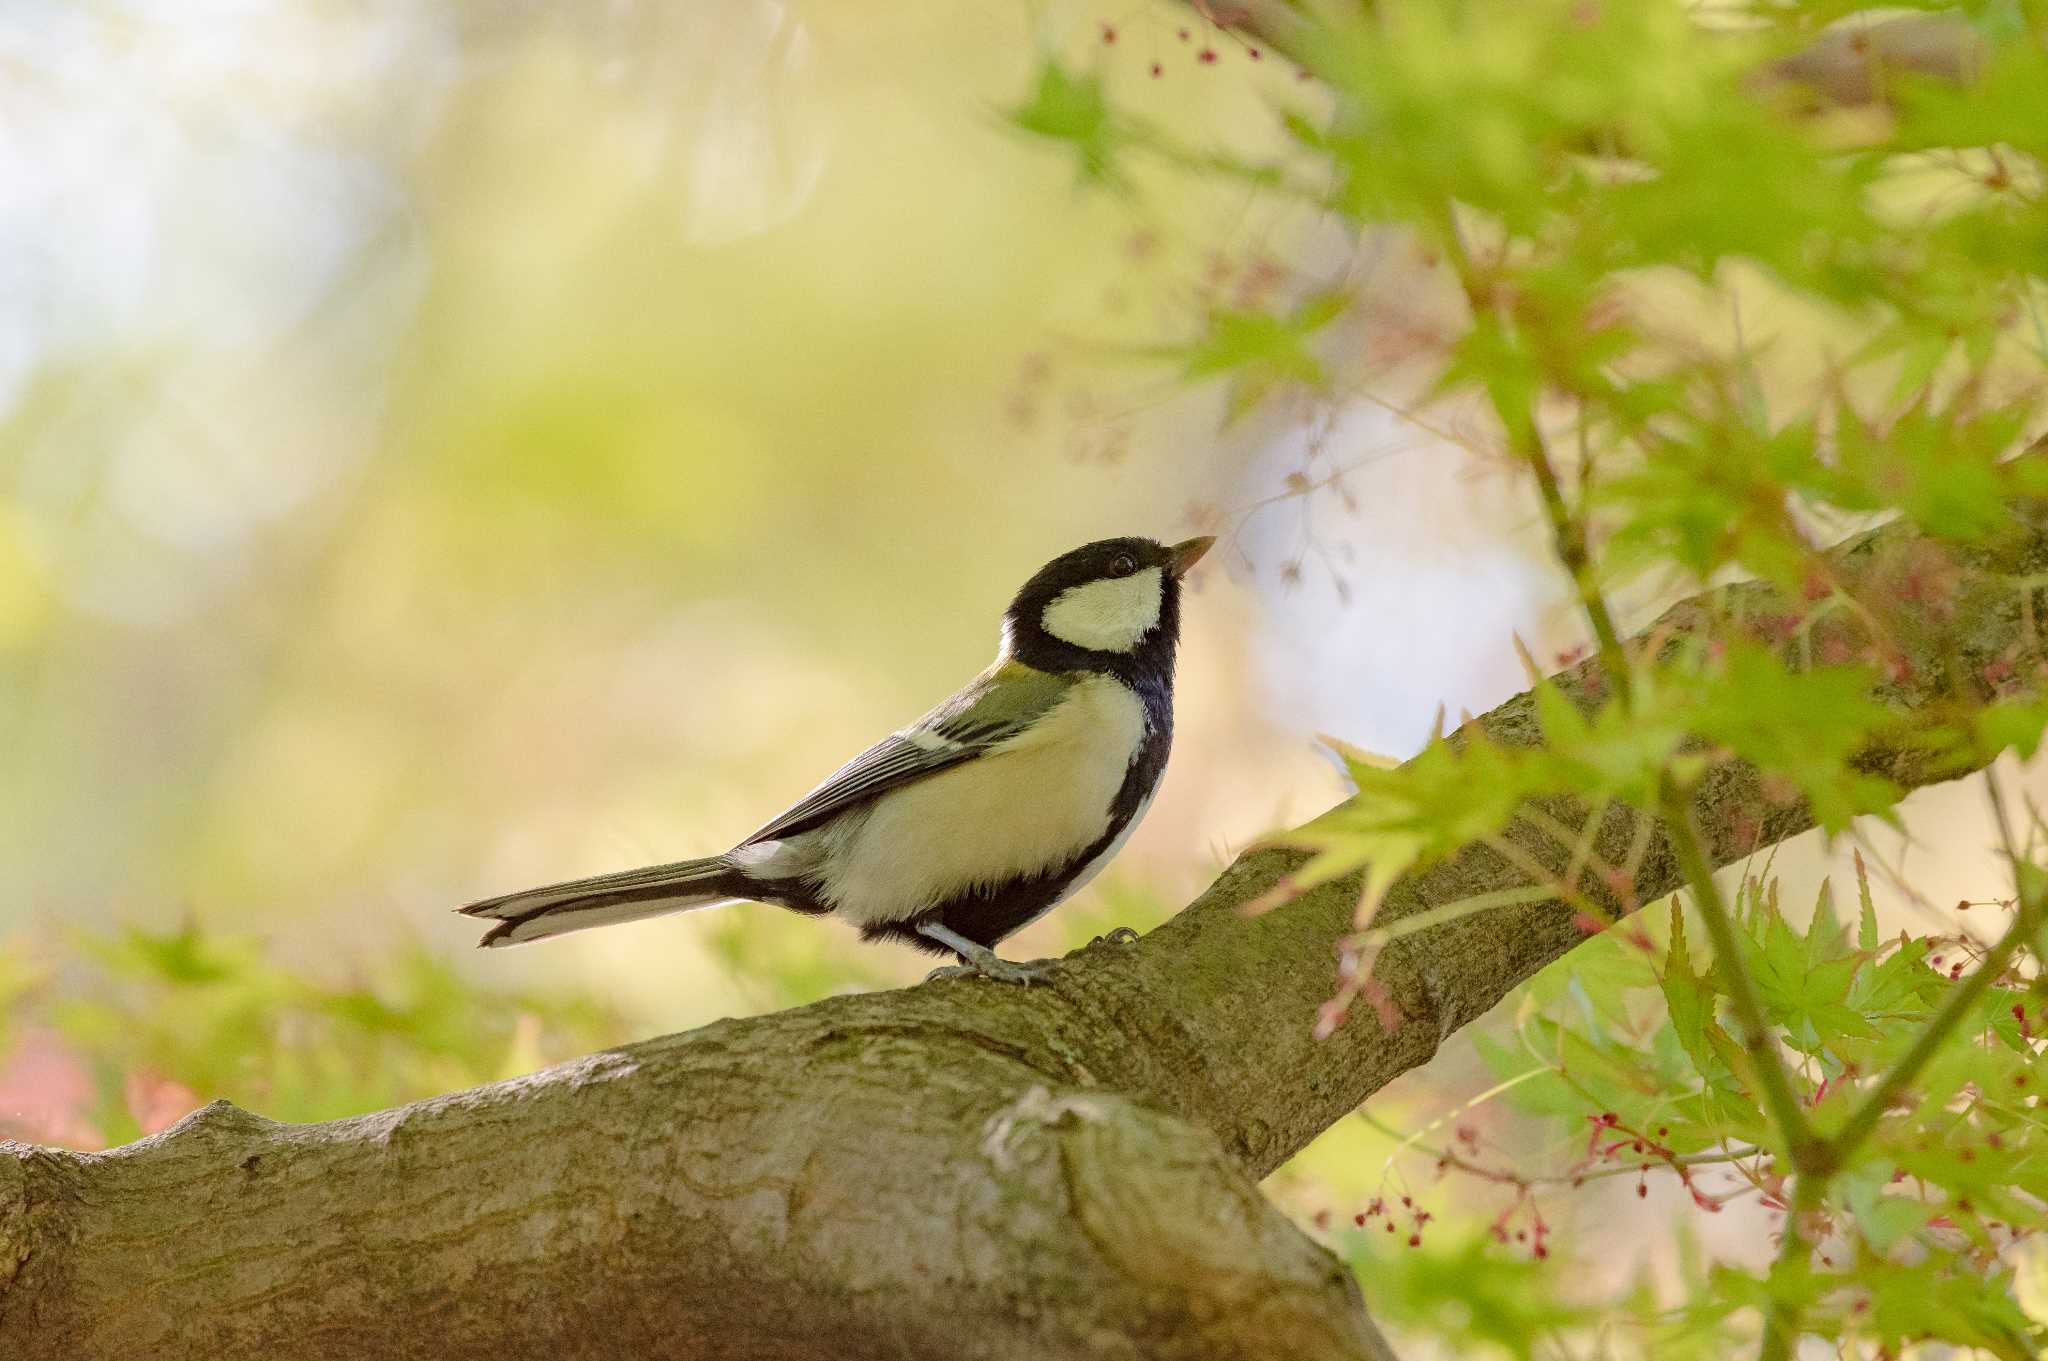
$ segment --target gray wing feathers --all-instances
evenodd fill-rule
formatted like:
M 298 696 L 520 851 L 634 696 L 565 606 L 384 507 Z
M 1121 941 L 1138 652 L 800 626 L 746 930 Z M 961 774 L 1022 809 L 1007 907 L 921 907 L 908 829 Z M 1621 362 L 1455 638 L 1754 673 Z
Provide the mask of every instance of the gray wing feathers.
M 902 785 L 978 757 L 1028 727 L 1063 697 L 1068 685 L 1063 679 L 1011 663 L 992 669 L 911 727 L 894 734 L 849 761 L 799 802 L 741 842 L 742 846 L 791 836 L 816 826 L 836 813 Z
M 806 830 L 847 807 L 909 781 L 975 757 L 986 743 L 973 745 L 931 738 L 925 746 L 903 735 L 893 735 L 847 763 L 807 796 L 743 841 L 742 846 L 777 839 Z
M 806 797 L 740 843 L 744 847 L 790 837 L 813 828 L 843 810 L 915 780 L 981 756 L 1029 727 L 1063 699 L 1070 684 L 1063 678 L 1010 662 L 998 664 L 914 725 L 881 741 L 846 764 Z M 458 911 L 495 922 L 480 944 L 491 946 L 509 945 L 580 929 L 706 906 L 748 894 L 755 862 L 730 855 L 674 863 L 551 885 L 474 903 Z

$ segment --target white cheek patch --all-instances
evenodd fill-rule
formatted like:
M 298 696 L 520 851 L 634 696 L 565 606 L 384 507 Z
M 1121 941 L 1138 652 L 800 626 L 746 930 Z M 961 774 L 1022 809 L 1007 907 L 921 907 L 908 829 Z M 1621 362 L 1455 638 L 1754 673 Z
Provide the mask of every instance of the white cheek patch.
M 1159 624 L 1162 588 L 1161 568 L 1149 567 L 1128 577 L 1102 579 L 1067 589 L 1045 608 L 1040 623 L 1048 634 L 1071 645 L 1099 651 L 1124 652 L 1132 649 Z

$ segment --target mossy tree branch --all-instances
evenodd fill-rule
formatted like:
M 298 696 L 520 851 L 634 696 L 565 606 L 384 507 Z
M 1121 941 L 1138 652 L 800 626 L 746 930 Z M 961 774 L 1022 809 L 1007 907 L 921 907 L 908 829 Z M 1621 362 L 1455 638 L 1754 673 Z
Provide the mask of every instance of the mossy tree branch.
M 1174 919 L 1135 946 L 1094 945 L 1030 991 L 961 980 L 853 997 L 633 1045 L 523 1078 L 356 1119 L 303 1127 L 277 1125 L 217 1103 L 163 1134 L 103 1155 L 10 1145 L 0 1163 L 0 1354 L 18 1358 L 430 1355 L 440 1358 L 673 1354 L 697 1357 L 1384 1357 L 1347 1272 L 1259 1195 L 1257 1180 L 1586 935 L 1579 913 L 1531 892 L 1521 859 L 1563 874 L 1572 851 L 1533 826 L 1510 833 L 1517 857 L 1480 845 L 1394 886 L 1380 912 L 1382 926 L 1489 893 L 1497 905 L 1386 940 L 1375 970 L 1404 1020 L 1386 1032 L 1369 1015 L 1316 1042 L 1313 1018 L 1336 984 L 1334 944 L 1349 928 L 1356 883 L 1331 884 L 1258 917 L 1243 913 L 1299 861 L 1279 850 L 1247 855 Z M 1940 717 L 1995 657 L 2033 676 L 2041 653 L 2013 579 L 2048 570 L 2048 517 L 2031 505 L 2005 540 L 1957 554 L 1895 524 L 1833 551 L 1834 570 L 1881 599 L 1886 575 L 1942 557 L 1950 590 L 1906 599 L 1891 623 L 1908 654 L 1886 694 L 1905 719 Z M 1720 764 L 1691 792 L 1702 855 L 1721 865 L 1807 829 L 1813 819 L 1739 764 Z M 1638 865 L 1625 908 L 1671 892 L 1683 877 L 1669 839 L 1619 806 L 1590 815 L 1561 802 L 1545 810 L 1551 824 L 1584 828 L 1606 863 Z M 1774 606 L 1764 588 L 1746 585 L 1679 605 L 1631 647 L 1650 648 L 1734 611 L 1756 618 Z M 1959 774 L 1907 733 L 1861 762 L 1910 788 Z M 1499 742 L 1537 741 L 1533 700 L 1524 694 L 1474 722 Z M 1598 688 L 1587 663 L 1558 682 L 1590 704 Z

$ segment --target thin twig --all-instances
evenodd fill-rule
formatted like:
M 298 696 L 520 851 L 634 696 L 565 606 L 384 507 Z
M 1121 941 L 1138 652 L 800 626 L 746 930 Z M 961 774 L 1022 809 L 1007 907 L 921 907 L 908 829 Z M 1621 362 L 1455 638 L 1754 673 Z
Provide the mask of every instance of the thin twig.
M 1734 919 L 1715 881 L 1692 820 L 1689 802 L 1674 780 L 1667 776 L 1661 785 L 1660 810 L 1680 871 L 1692 892 L 1716 953 L 1716 964 L 1744 1032 L 1744 1050 L 1751 1056 L 1766 1110 L 1784 1138 L 1793 1167 L 1803 1172 L 1818 1165 L 1813 1161 L 1818 1144 L 1805 1117 L 1784 1061 L 1776 1046 L 1758 987 L 1743 958 Z
M 1906 1051 L 1867 1093 L 1840 1129 L 1818 1146 L 1817 1165 L 1801 1174 L 1796 1185 L 1779 1255 L 1770 1273 L 1771 1291 L 1759 1361 L 1789 1361 L 1802 1314 L 1786 1278 L 1811 1266 L 1800 1220 L 1821 1208 L 1829 1184 L 1971 1012 L 1985 992 L 2006 971 L 2019 950 L 2039 928 L 2048 902 L 2037 888 L 2041 881 L 2013 838 L 2006 803 L 1993 770 L 1985 770 L 1985 781 L 2002 847 L 2014 873 L 2017 913 L 2005 933 L 1983 954 L 1976 969 L 1961 981 Z
M 1402 917 L 1388 926 L 1376 926 L 1358 936 L 1356 942 L 1361 950 L 1371 949 L 1453 920 L 1502 907 L 1550 901 L 1557 896 L 1549 887 L 1531 885 L 1474 895 Z
M 2017 894 L 2015 918 L 2004 934 L 1984 954 L 1976 969 L 1963 979 L 1909 1049 L 1880 1079 L 1829 1142 L 1835 1163 L 1844 1162 L 1876 1127 L 1880 1119 L 1986 991 L 2004 972 L 2036 926 L 2045 906 L 2039 894 L 2028 890 L 2033 877 L 2021 868 L 2027 863 L 2016 846 L 2007 823 L 2006 806 L 1993 771 L 1986 770 L 1985 779 L 2005 853 L 2013 867 Z

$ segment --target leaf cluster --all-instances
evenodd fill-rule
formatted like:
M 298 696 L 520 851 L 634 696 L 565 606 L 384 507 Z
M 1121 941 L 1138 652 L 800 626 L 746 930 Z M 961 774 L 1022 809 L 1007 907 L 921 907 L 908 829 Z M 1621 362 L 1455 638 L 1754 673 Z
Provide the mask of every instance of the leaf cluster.
M 189 923 L 163 932 L 130 927 L 80 937 L 76 972 L 59 992 L 16 952 L 12 996 L 1 997 L 13 1022 L 9 1038 L 18 1043 L 40 1031 L 55 1038 L 54 1063 L 85 1062 L 89 1079 L 82 1109 L 68 1113 L 73 1128 L 93 1130 L 109 1146 L 149 1132 L 153 1090 L 186 1109 L 220 1095 L 290 1122 L 337 1118 L 510 1076 L 619 1040 L 625 1028 L 618 1017 L 587 1001 L 481 989 L 445 959 L 416 946 L 381 964 L 374 980 L 337 980 L 280 962 L 254 937 L 211 931 Z M 159 1120 L 184 1111 L 158 1111 Z
M 1339 743 L 1356 795 L 1290 839 L 1312 851 L 1287 892 L 1357 875 L 1360 905 L 1348 972 L 1320 1025 L 1341 1024 L 1378 941 L 1504 905 L 1499 894 L 1378 925 L 1378 905 L 1398 878 L 1482 845 L 1527 871 L 1531 891 L 1572 903 L 1590 928 L 1635 908 L 1636 856 L 1605 860 L 1590 831 L 1617 804 L 1658 830 L 1684 870 L 1701 916 L 1607 936 L 1534 991 L 1515 1100 L 1602 1125 L 1612 1142 L 1694 1185 L 1693 1160 L 1743 1148 L 1746 1184 L 1793 1225 L 1767 1280 L 1705 1264 L 1690 1280 L 1684 1318 L 1712 1330 L 1750 1306 L 1764 1319 L 1764 1357 L 1787 1358 L 1800 1331 L 1895 1352 L 1921 1338 L 2020 1356 L 2039 1334 L 2014 1292 L 2006 1255 L 2048 1208 L 2040 1177 L 2039 994 L 2026 980 L 2027 894 L 2011 938 L 1988 947 L 1878 936 L 1866 885 L 1852 927 L 1825 896 L 1804 928 L 1778 911 L 1775 889 L 1752 880 L 1727 904 L 1691 820 L 1692 792 L 1724 762 L 1753 770 L 1765 804 L 1801 803 L 1831 836 L 1872 817 L 1896 821 L 1901 790 L 1873 770 L 1872 752 L 1912 750 L 1973 770 L 2007 749 L 2031 756 L 2047 727 L 2035 576 L 2015 576 L 1997 614 L 2025 616 L 2024 644 L 1990 657 L 1940 632 L 1958 613 L 1959 560 L 1982 560 L 2048 492 L 2048 458 L 2015 456 L 2041 424 L 2048 354 L 2048 12 L 2029 0 L 1977 0 L 1919 16 L 1847 0 L 1700 7 L 1646 0 L 1400 0 L 1347 17 L 1303 8 L 1290 56 L 1317 77 L 1314 97 L 1278 98 L 1276 152 L 1257 166 L 1187 155 L 1118 105 L 1106 80 L 1049 56 L 1016 124 L 1065 146 L 1087 178 L 1133 187 L 1120 168 L 1150 154 L 1197 175 L 1295 196 L 1374 241 L 1405 241 L 1444 315 L 1422 400 L 1488 416 L 1499 460 L 1526 473 L 1597 654 L 1565 680 L 1537 682 L 1526 712 L 1500 728 L 1469 723 L 1396 766 Z M 1318 284 L 1194 318 L 1190 334 L 1152 349 L 1191 383 L 1227 382 L 1234 412 L 1291 392 L 1335 404 L 1362 365 L 1343 347 L 1385 317 L 1388 300 Z M 1624 646 L 1613 595 L 1713 589 L 1735 578 L 1761 583 L 1676 637 Z M 1500 1344 L 1570 1320 L 1448 1304 L 1428 1265 L 1374 1263 L 1448 1333 Z M 1907 559 L 1849 572 L 1829 542 L 1883 519 L 1905 519 L 1923 535 Z
M 2048 1313 L 2028 1313 L 2014 1274 L 2048 1224 L 2048 1110 L 2039 1097 L 2048 1027 L 2048 990 L 2011 977 L 1986 988 L 1951 1044 L 1854 1152 L 1807 1225 L 1821 1267 L 1793 1277 L 1809 1333 L 1898 1353 L 1908 1343 L 1939 1341 L 2004 1357 L 2029 1357 L 2048 1335 Z M 1792 1155 L 1757 1092 L 1754 1051 L 1738 1040 L 1726 990 L 1676 902 L 1652 933 L 1608 933 L 1530 986 L 1510 1044 L 1482 1038 L 1478 1048 L 1519 1109 L 1595 1134 L 1584 1155 L 1554 1179 L 1566 1183 L 1604 1169 L 1638 1169 L 1641 1178 L 1679 1177 L 1706 1214 L 1744 1200 L 1785 1212 Z M 1762 992 L 1773 1043 L 1792 1055 L 1795 1087 L 1819 1131 L 1835 1131 L 1957 990 L 1975 949 L 1963 938 L 1882 936 L 1868 880 L 1858 879 L 1858 913 L 1845 922 L 1825 884 L 1803 927 L 1784 914 L 1774 880 L 1745 880 L 1735 905 L 1741 951 Z M 1714 1335 L 1733 1308 L 1766 1304 L 1765 1284 L 1737 1270 L 1713 1268 L 1687 1311 L 1652 1310 L 1640 1325 Z

